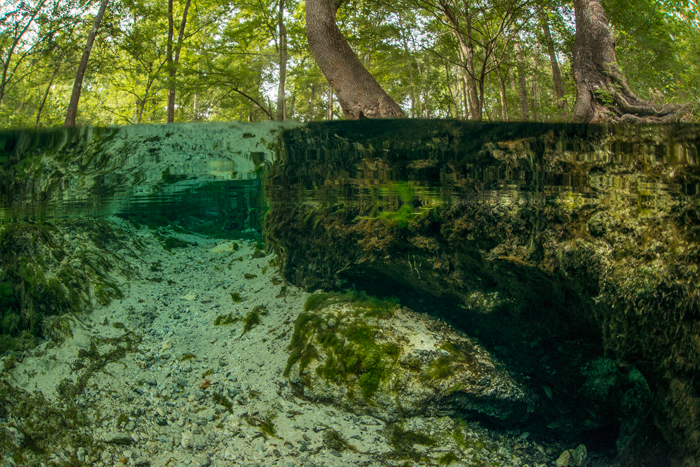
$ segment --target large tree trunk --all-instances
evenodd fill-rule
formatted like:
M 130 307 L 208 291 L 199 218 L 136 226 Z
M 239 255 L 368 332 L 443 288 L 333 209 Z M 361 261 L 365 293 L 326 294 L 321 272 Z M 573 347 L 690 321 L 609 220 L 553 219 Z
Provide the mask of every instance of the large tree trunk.
M 317 64 L 335 91 L 345 117 L 349 119 L 404 116 L 404 112 L 385 92 L 370 73 L 366 70 L 341 33 L 334 20 L 339 2 L 331 0 L 306 0 L 306 33 L 310 49 Z
M 173 58 L 173 0 L 169 0 L 168 5 L 169 20 L 168 47 L 169 83 L 167 114 L 167 123 L 174 123 L 175 99 L 175 80 L 176 70 L 179 60 L 187 19 L 188 11 L 192 0 L 187 0 L 183 13 L 179 31 L 178 39 L 175 48 L 175 55 Z
M 284 0 L 280 0 L 279 6 L 278 17 L 279 41 L 279 62 L 280 70 L 278 91 L 277 114 L 277 120 L 285 122 L 287 113 L 286 108 L 285 83 L 286 79 L 287 55 L 287 31 L 284 22 Z
M 635 122 L 639 121 L 656 122 L 672 121 L 684 110 L 684 106 L 676 105 L 658 105 L 639 98 L 630 88 L 618 65 L 615 50 L 615 36 L 609 25 L 601 0 L 574 0 L 576 20 L 576 36 L 573 51 L 573 72 L 577 87 L 577 98 L 574 110 L 573 121 L 594 123 L 607 121 L 620 122 Z
M 541 9 L 541 15 L 540 19 L 550 59 L 554 84 L 557 96 L 556 106 L 562 112 L 562 116 L 566 117 L 566 102 L 561 73 L 556 54 L 549 26 L 549 23 L 546 11 Z
M 77 111 L 84 77 L 94 41 L 106 9 L 109 0 L 103 0 L 96 16 L 83 53 L 81 60 L 79 64 L 73 89 L 64 124 L 64 127 L 72 127 L 76 125 Z

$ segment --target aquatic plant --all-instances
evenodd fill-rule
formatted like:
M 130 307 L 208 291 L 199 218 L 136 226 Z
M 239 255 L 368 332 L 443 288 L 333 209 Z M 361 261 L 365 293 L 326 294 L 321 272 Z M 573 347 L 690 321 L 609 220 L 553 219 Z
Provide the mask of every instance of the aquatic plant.
M 261 316 L 264 316 L 268 314 L 267 306 L 263 305 L 256 305 L 243 319 L 244 325 L 243 334 L 244 334 L 251 330 L 255 326 L 261 324 Z
M 386 319 L 391 317 L 398 303 L 394 300 L 384 301 L 351 291 L 344 294 L 332 293 L 319 293 L 309 296 L 302 312 L 295 323 L 293 336 L 289 347 L 290 355 L 283 375 L 288 376 L 293 366 L 298 363 L 300 377 L 311 361 L 318 359 L 317 345 L 325 351 L 326 359 L 316 370 L 317 374 L 329 382 L 337 384 L 349 384 L 348 376 L 354 375 L 362 397 L 368 400 L 377 390 L 382 380 L 387 377 L 390 362 L 396 362 L 400 352 L 398 345 L 377 343 L 375 337 L 376 327 L 368 324 L 361 319 L 341 326 L 337 324 L 340 318 L 333 313 L 322 315 L 318 311 L 334 306 L 345 304 L 352 305 L 355 315 L 359 318 L 369 318 Z
M 116 272 L 131 278 L 136 272 L 130 264 L 114 252 L 119 250 L 135 255 L 133 244 L 128 236 L 104 220 L 79 218 L 37 223 L 25 222 L 14 222 L 3 224 L 0 234 L 0 311 L 3 334 L 0 338 L 1 349 L 13 348 L 23 342 L 29 344 L 32 336 L 54 337 L 60 340 L 70 335 L 66 320 L 75 313 L 91 309 L 93 302 L 104 306 L 116 298 L 124 298 L 119 286 L 112 277 Z M 54 320 L 44 326 L 43 321 L 49 316 L 65 316 L 60 320 Z
M 218 392 L 216 392 L 212 394 L 212 398 L 215 403 L 224 407 L 228 412 L 232 413 L 233 411 L 233 404 L 227 397 L 222 394 Z
M 222 315 L 218 315 L 215 319 L 213 324 L 216 326 L 226 325 L 234 323 L 240 320 L 240 318 L 229 313 L 230 314 Z

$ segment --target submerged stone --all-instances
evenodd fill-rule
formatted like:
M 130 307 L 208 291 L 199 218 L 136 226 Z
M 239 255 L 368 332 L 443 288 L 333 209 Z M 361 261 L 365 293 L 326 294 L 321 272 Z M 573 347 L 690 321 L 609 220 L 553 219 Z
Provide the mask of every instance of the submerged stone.
M 533 408 L 534 397 L 506 371 L 500 363 L 474 341 L 437 320 L 391 303 L 387 305 L 373 299 L 347 295 L 318 294 L 307 301 L 307 310 L 298 317 L 290 348 L 291 352 L 286 373 L 298 394 L 310 400 L 328 402 L 353 412 L 368 414 L 387 421 L 395 421 L 413 415 L 458 414 L 469 413 L 504 422 L 519 421 Z M 325 295 L 321 307 L 308 306 L 321 295 Z

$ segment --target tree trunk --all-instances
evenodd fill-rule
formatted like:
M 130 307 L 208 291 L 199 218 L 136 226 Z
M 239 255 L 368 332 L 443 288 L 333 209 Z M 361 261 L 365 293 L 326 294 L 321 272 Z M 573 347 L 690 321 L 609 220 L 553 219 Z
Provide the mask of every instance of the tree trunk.
M 406 55 L 406 65 L 408 70 L 410 83 L 409 91 L 409 95 L 411 104 L 410 116 L 412 118 L 416 116 L 416 102 L 415 93 L 414 89 L 415 83 L 412 65 L 410 58 L 411 58 L 411 52 L 405 37 L 402 33 L 402 42 L 404 47 L 404 51 Z M 399 26 L 403 32 L 404 30 L 404 25 L 399 15 L 398 22 L 399 20 Z
M 286 108 L 285 83 L 286 79 L 287 55 L 287 34 L 286 27 L 284 23 L 284 0 L 280 0 L 278 17 L 279 39 L 279 61 L 280 71 L 278 91 L 277 114 L 277 120 L 285 121 L 287 113 Z
M 385 92 L 370 73 L 366 70 L 341 33 L 335 22 L 335 17 L 338 5 L 331 0 L 306 0 L 306 33 L 310 49 L 317 64 L 334 90 L 346 118 L 350 119 L 405 116 L 403 111 Z
M 198 121 L 198 94 L 194 93 L 193 97 L 192 116 L 192 121 Z
M 81 60 L 79 64 L 73 89 L 64 124 L 64 127 L 74 127 L 76 124 L 77 111 L 84 77 L 94 41 L 106 9 L 109 0 L 103 0 L 96 16 L 83 53 Z
M 601 0 L 574 0 L 574 5 L 576 20 L 576 36 L 573 51 L 573 72 L 577 87 L 577 98 L 574 110 L 573 121 L 595 123 L 607 121 L 618 122 L 665 122 L 675 120 L 688 107 L 679 105 L 660 105 L 640 99 L 630 88 L 618 65 L 615 50 L 615 36 L 609 25 Z
M 507 107 L 506 90 L 505 79 L 500 71 L 501 70 L 496 70 L 498 75 L 499 81 L 499 87 L 501 104 L 502 114 L 502 120 L 505 122 L 509 121 L 508 109 Z
M 173 50 L 174 30 L 173 0 L 168 0 L 168 33 L 166 49 L 166 58 L 170 79 L 174 76 Z M 172 94 L 172 113 L 171 110 L 171 83 L 168 84 L 169 90 L 168 95 L 166 119 L 167 123 L 171 123 L 174 122 L 174 94 Z
M 328 91 L 327 105 L 326 112 L 326 120 L 330 121 L 333 120 L 333 88 L 329 84 Z
M 552 74 L 557 97 L 556 107 L 562 112 L 562 116 L 566 118 L 566 101 L 560 69 L 557 59 L 553 41 L 551 35 L 546 11 L 543 8 L 540 19 L 542 25 L 545 41 L 548 49 L 552 70 Z
M 140 103 L 140 107 L 138 111 L 137 120 L 137 124 L 141 124 L 142 122 L 143 113 L 145 108 L 145 106 L 148 101 L 148 96 L 152 85 L 152 81 L 149 80 L 147 83 L 144 94 L 144 98 L 143 99 Z
M 447 63 L 444 63 L 446 75 L 446 83 L 451 103 L 455 107 L 454 118 L 457 119 L 461 118 L 460 111 L 460 107 L 458 97 L 455 97 L 455 93 L 453 93 L 452 84 L 451 86 L 452 77 L 450 73 L 449 68 Z M 451 109 L 451 105 L 448 104 L 448 111 L 451 115 L 452 112 Z M 457 94 L 459 94 L 459 90 L 457 88 Z
M 459 54 L 462 61 L 462 73 L 465 84 L 468 91 L 470 119 L 474 121 L 481 121 L 482 117 L 480 95 L 474 77 L 474 66 L 473 57 L 474 53 L 473 42 L 471 32 L 471 21 L 470 12 L 465 2 L 466 27 L 467 31 L 466 38 L 459 26 L 459 23 L 450 6 L 446 1 L 441 1 L 440 6 L 451 25 L 452 32 L 460 45 Z
M 524 122 L 529 120 L 529 113 L 527 91 L 527 86 L 525 72 L 526 74 L 525 66 L 520 43 L 516 40 L 515 45 L 519 85 L 520 107 L 520 121 Z
M 531 105 L 532 118 L 533 122 L 538 120 L 538 115 L 539 93 L 537 77 L 538 69 L 539 65 L 538 56 L 539 50 L 536 43 L 534 47 L 533 62 L 532 87 L 532 107 Z
M 50 93 L 51 88 L 56 77 L 60 69 L 62 63 L 59 61 L 52 75 L 49 83 L 47 87 L 37 112 L 37 116 L 35 124 L 35 130 L 39 127 L 40 120 L 43 109 Z
M 187 0 L 182 16 L 177 43 L 175 47 L 175 55 L 173 59 L 173 21 L 173 0 L 168 0 L 169 25 L 168 38 L 168 54 L 169 76 L 169 86 L 167 112 L 167 123 L 174 123 L 175 97 L 175 83 L 174 79 L 176 74 L 176 70 L 179 60 L 187 19 L 188 11 L 192 0 Z

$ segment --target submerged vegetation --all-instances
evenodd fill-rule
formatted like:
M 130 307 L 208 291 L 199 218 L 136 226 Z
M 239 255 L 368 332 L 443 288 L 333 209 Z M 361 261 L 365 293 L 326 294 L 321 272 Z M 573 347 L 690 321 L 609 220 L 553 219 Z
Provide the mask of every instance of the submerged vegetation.
M 383 344 L 376 342 L 374 336 L 377 328 L 369 323 L 371 318 L 380 319 L 390 319 L 398 305 L 398 300 L 383 301 L 365 294 L 352 291 L 343 294 L 333 293 L 317 293 L 310 296 L 304 306 L 304 311 L 297 319 L 289 349 L 291 353 L 284 374 L 288 377 L 293 366 L 297 364 L 300 376 L 309 364 L 319 356 L 316 346 L 322 347 L 328 358 L 316 369 L 317 374 L 329 382 L 337 384 L 349 384 L 351 375 L 356 381 L 362 397 L 368 400 L 377 390 L 381 381 L 388 376 L 388 363 L 397 359 L 399 355 L 399 347 L 394 344 Z M 352 312 L 347 316 L 329 310 L 326 314 L 318 313 L 333 306 L 351 305 Z
M 34 336 L 51 337 L 59 339 L 70 337 L 70 326 L 74 321 L 73 314 L 91 309 L 94 303 L 105 306 L 113 299 L 121 299 L 124 295 L 117 281 L 131 277 L 135 274 L 132 266 L 122 257 L 113 252 L 121 250 L 135 256 L 136 250 L 128 236 L 106 221 L 98 219 L 71 219 L 41 223 L 19 222 L 0 224 L 0 292 L 2 332 L 0 336 L 0 350 L 23 348 L 30 344 Z

